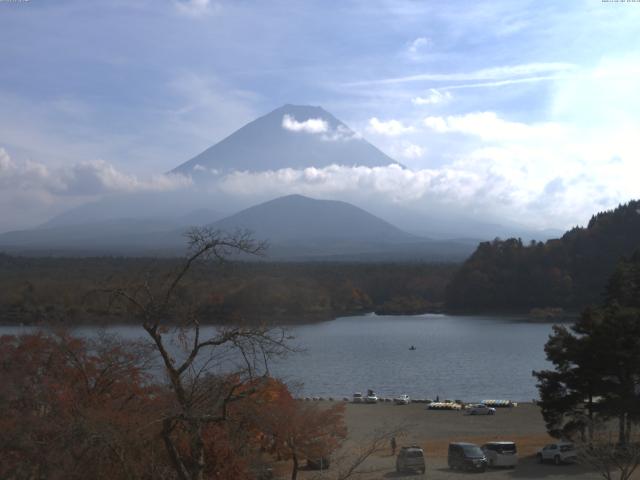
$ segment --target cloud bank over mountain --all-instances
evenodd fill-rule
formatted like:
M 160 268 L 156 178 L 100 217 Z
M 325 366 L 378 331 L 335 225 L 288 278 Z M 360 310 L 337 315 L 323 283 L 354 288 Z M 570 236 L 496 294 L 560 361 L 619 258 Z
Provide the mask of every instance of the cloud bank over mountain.
M 27 226 L 84 201 L 121 194 L 152 192 L 179 192 L 181 204 L 193 209 L 223 205 L 227 213 L 283 195 L 301 194 L 319 198 L 344 200 L 367 206 L 393 220 L 393 206 L 412 211 L 416 219 L 402 226 L 416 231 L 423 217 L 454 217 L 463 213 L 479 221 L 517 223 L 532 229 L 567 228 L 588 220 L 590 214 L 639 195 L 637 184 L 632 178 L 640 178 L 640 164 L 635 161 L 640 141 L 630 127 L 599 130 L 597 135 L 585 136 L 585 131 L 561 122 L 526 123 L 503 118 L 492 110 L 442 116 L 430 115 L 412 124 L 374 118 L 369 123 L 369 133 L 395 137 L 409 137 L 421 132 L 443 137 L 444 141 L 456 146 L 447 162 L 427 168 L 407 168 L 395 162 L 371 145 L 361 136 L 321 108 L 288 105 L 259 118 L 168 174 L 140 176 L 124 173 L 105 161 L 85 161 L 56 169 L 35 161 L 16 162 L 5 150 L 0 150 L 0 207 L 12 212 L 3 218 L 2 230 Z M 429 155 L 429 150 L 405 140 L 399 153 L 400 158 L 413 159 Z M 148 217 L 158 217 L 162 211 L 152 211 L 154 205 L 164 209 L 167 202 L 151 201 Z M 128 209 L 123 203 L 119 214 L 125 215 Z
M 55 213 L 88 200 L 112 194 L 143 192 L 165 192 L 188 188 L 192 183 L 191 178 L 185 176 L 156 174 L 143 177 L 125 173 L 117 169 L 113 165 L 101 160 L 90 160 L 64 167 L 52 168 L 43 163 L 29 160 L 20 162 L 12 159 L 5 149 L 0 148 L 0 209 L 3 213 L 0 220 L 0 230 L 6 230 L 29 226 L 33 226 L 34 222 L 43 222 Z

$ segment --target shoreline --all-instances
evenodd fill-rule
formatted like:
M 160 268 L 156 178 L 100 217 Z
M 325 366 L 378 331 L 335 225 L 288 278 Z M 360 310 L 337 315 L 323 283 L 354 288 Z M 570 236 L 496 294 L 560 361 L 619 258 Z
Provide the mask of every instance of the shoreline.
M 418 317 L 428 315 L 444 315 L 454 317 L 484 317 L 509 318 L 524 323 L 555 324 L 573 323 L 579 316 L 579 312 L 565 312 L 561 317 L 538 317 L 530 315 L 529 312 L 505 311 L 481 311 L 477 312 L 461 311 L 449 311 L 440 309 L 415 313 L 384 313 L 377 310 L 373 310 L 346 312 L 335 312 L 330 315 L 321 314 L 298 316 L 276 316 L 266 322 L 256 318 L 250 318 L 243 322 L 225 320 L 217 322 L 202 322 L 201 326 L 258 325 L 280 326 L 284 327 L 299 326 L 323 323 L 345 318 L 363 316 L 392 317 Z M 66 328 L 94 327 L 98 328 L 128 326 L 139 326 L 139 322 L 129 321 L 123 321 L 121 317 L 114 317 L 107 319 L 101 316 L 94 319 L 79 321 L 61 321 L 5 322 L 2 313 L 0 313 L 0 327 Z M 179 324 L 167 324 L 173 326 L 179 326 Z

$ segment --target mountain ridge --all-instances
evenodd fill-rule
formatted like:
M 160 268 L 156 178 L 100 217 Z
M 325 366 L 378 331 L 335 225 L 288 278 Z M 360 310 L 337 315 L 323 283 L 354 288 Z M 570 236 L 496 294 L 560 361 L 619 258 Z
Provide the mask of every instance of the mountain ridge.
M 250 122 L 186 162 L 173 169 L 170 173 L 190 174 L 197 177 L 234 170 L 243 171 L 259 171 L 292 168 L 300 169 L 310 167 L 322 168 L 334 164 L 351 166 L 355 165 L 374 167 L 398 163 L 352 130 L 348 126 L 321 107 L 314 106 L 286 104 Z
M 255 205 L 205 226 L 214 230 L 232 232 L 238 230 L 250 230 L 257 241 L 267 241 L 269 245 L 266 255 L 267 260 L 286 261 L 328 260 L 333 261 L 461 261 L 472 251 L 474 245 L 466 242 L 435 241 L 410 234 L 388 222 L 350 203 L 334 200 L 320 200 L 298 195 L 288 195 Z M 0 248 L 9 253 L 74 256 L 77 251 L 81 256 L 102 255 L 149 256 L 174 256 L 183 254 L 186 247 L 185 235 L 187 228 L 167 229 L 162 222 L 150 221 L 138 224 L 135 220 L 127 219 L 82 225 L 69 225 L 6 233 L 0 236 Z M 251 259 L 241 255 L 240 259 Z
M 273 199 L 245 209 L 210 225 L 223 230 L 246 229 L 253 231 L 255 235 L 269 241 L 274 240 L 280 241 L 322 239 L 351 239 L 375 236 L 376 240 L 393 241 L 407 241 L 419 238 L 401 230 L 390 223 L 350 203 L 336 200 L 320 200 L 297 194 L 291 194 Z

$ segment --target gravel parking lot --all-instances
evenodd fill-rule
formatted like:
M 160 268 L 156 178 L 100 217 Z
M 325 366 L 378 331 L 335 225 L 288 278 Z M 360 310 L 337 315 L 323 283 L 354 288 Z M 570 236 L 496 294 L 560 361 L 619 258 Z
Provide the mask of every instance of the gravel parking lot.
M 572 479 L 593 479 L 602 478 L 595 472 L 591 472 L 579 465 L 566 465 L 538 464 L 534 455 L 539 448 L 553 440 L 547 434 L 538 408 L 532 404 L 522 404 L 515 408 L 499 409 L 493 416 L 468 416 L 458 411 L 428 411 L 425 404 L 414 404 L 398 406 L 389 403 L 371 404 L 348 404 L 346 418 L 349 431 L 349 440 L 345 443 L 344 451 L 338 454 L 346 459 L 353 458 L 359 447 L 367 444 L 375 431 L 386 430 L 401 427 L 405 433 L 397 438 L 398 446 L 417 444 L 425 450 L 427 475 L 395 473 L 395 456 L 391 455 L 391 448 L 369 458 L 362 468 L 369 472 L 357 477 L 365 479 L 410 478 L 449 479 L 474 477 L 492 479 L 525 478 L 545 478 L 557 480 Z M 513 441 L 517 443 L 520 460 L 516 469 L 490 469 L 481 474 L 476 474 L 449 470 L 447 466 L 447 451 L 449 442 L 464 441 L 481 444 L 492 440 Z M 303 471 L 299 478 L 307 479 L 318 478 L 334 478 L 341 465 L 334 465 L 325 473 Z

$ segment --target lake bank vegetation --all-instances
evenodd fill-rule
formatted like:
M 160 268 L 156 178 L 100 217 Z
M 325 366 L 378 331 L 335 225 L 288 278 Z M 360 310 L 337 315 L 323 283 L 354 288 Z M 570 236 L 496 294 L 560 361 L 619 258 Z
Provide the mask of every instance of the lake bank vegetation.
M 445 287 L 458 265 L 454 264 L 400 263 L 302 263 L 220 262 L 211 260 L 195 265 L 186 285 L 181 288 L 181 294 L 187 296 L 201 310 L 203 322 L 232 323 L 242 321 L 292 324 L 331 319 L 339 316 L 376 312 L 382 314 L 416 314 L 442 311 Z M 39 258 L 17 257 L 0 254 L 0 324 L 38 324 L 61 325 L 127 323 L 131 319 L 123 312 L 110 305 L 103 292 L 123 283 L 134 284 L 149 276 L 162 276 L 181 265 L 181 259 L 115 258 L 107 257 L 85 258 Z
M 449 311 L 482 312 L 512 311 L 527 312 L 533 309 L 556 311 L 580 311 L 587 306 L 600 304 L 607 280 L 622 257 L 629 257 L 640 245 L 640 201 L 632 201 L 613 210 L 599 213 L 593 216 L 585 228 L 576 227 L 566 233 L 559 239 L 525 244 L 519 239 L 496 240 L 482 243 L 456 273 L 447 287 L 446 306 Z

